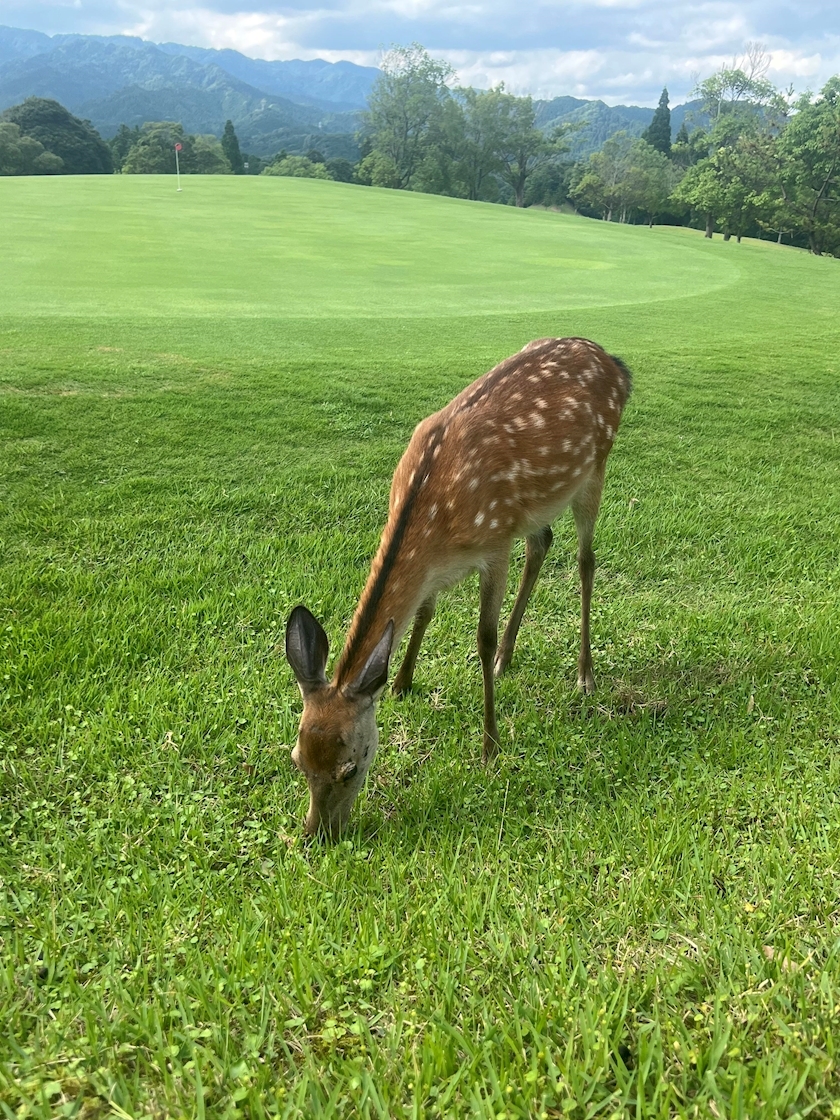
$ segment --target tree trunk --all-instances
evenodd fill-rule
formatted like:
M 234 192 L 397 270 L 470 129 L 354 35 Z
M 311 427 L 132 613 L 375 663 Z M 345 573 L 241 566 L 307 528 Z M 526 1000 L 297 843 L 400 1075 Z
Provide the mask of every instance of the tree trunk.
M 737 243 L 740 244 L 742 239 L 742 235 L 743 234 L 739 233 L 737 235 Z
M 781 230 L 780 229 L 778 235 L 777 240 L 777 244 L 782 244 L 783 231 Z
M 714 229 L 714 217 L 712 213 L 706 213 L 706 222 L 705 237 L 710 239 L 713 237 Z

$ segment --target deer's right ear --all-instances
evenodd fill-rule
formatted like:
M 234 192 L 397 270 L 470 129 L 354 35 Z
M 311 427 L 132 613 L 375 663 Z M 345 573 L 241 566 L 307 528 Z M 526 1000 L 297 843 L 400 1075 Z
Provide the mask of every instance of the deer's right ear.
M 285 646 L 287 659 L 292 668 L 303 696 L 327 684 L 325 670 L 329 647 L 328 638 L 322 626 L 306 607 L 299 605 L 291 613 L 286 630 Z

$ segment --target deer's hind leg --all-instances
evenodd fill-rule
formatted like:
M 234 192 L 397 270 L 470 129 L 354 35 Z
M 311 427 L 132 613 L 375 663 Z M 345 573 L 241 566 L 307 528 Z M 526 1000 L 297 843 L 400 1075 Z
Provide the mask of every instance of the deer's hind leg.
M 547 526 L 526 538 L 526 562 L 518 593 L 509 619 L 497 651 L 494 669 L 496 677 L 500 677 L 508 667 L 511 661 L 518 633 L 525 610 L 536 583 L 542 566 L 553 540 L 551 527 Z
M 578 537 L 578 561 L 581 586 L 581 643 L 578 664 L 577 688 L 588 694 L 594 691 L 595 686 L 590 644 L 590 610 L 595 568 L 595 556 L 592 547 L 595 526 L 600 506 L 604 477 L 604 466 L 602 463 L 576 494 L 571 503 Z
M 499 740 L 495 708 L 494 677 L 494 665 L 498 642 L 498 623 L 501 606 L 506 588 L 509 554 L 505 552 L 488 559 L 487 565 L 480 569 L 480 612 L 477 638 L 478 650 L 482 668 L 484 699 L 484 726 L 482 758 L 485 763 L 490 762 L 498 752 Z
M 437 595 L 430 595 L 421 605 L 416 613 L 413 627 L 406 653 L 392 687 L 392 691 L 398 695 L 403 695 L 411 689 L 418 655 L 425 632 L 434 614 Z

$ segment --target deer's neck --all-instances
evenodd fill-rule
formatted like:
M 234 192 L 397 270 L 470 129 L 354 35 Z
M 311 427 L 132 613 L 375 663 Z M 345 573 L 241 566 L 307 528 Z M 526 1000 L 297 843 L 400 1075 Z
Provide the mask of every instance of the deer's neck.
M 413 546 L 409 510 L 403 515 L 392 518 L 387 525 L 349 629 L 343 650 L 334 673 L 334 683 L 340 686 L 350 682 L 360 673 L 374 648 L 381 638 L 390 620 L 394 622 L 394 651 L 425 595 L 428 576 L 427 567 L 416 553 L 420 551 Z

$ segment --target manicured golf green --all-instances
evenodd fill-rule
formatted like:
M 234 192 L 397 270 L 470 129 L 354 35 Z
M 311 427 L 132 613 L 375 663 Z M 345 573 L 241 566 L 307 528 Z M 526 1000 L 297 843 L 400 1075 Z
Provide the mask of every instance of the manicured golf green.
M 765 242 L 724 243 L 684 229 L 625 227 L 566 216 L 314 181 L 204 177 L 119 177 L 0 179 L 0 1103 L 2 1117 L 510 1117 L 840 1117 L 840 390 L 840 263 Z M 323 620 L 337 653 L 385 518 L 390 475 L 415 423 L 492 365 L 536 336 L 590 336 L 631 365 L 636 386 L 611 458 L 598 532 L 593 624 L 596 695 L 574 692 L 578 606 L 573 527 L 562 521 L 497 699 L 504 743 L 497 765 L 483 770 L 475 579 L 442 598 L 421 654 L 413 696 L 380 704 L 381 748 L 348 838 L 336 845 L 302 843 L 306 790 L 289 762 L 301 700 L 281 650 L 286 617 L 302 601 Z

